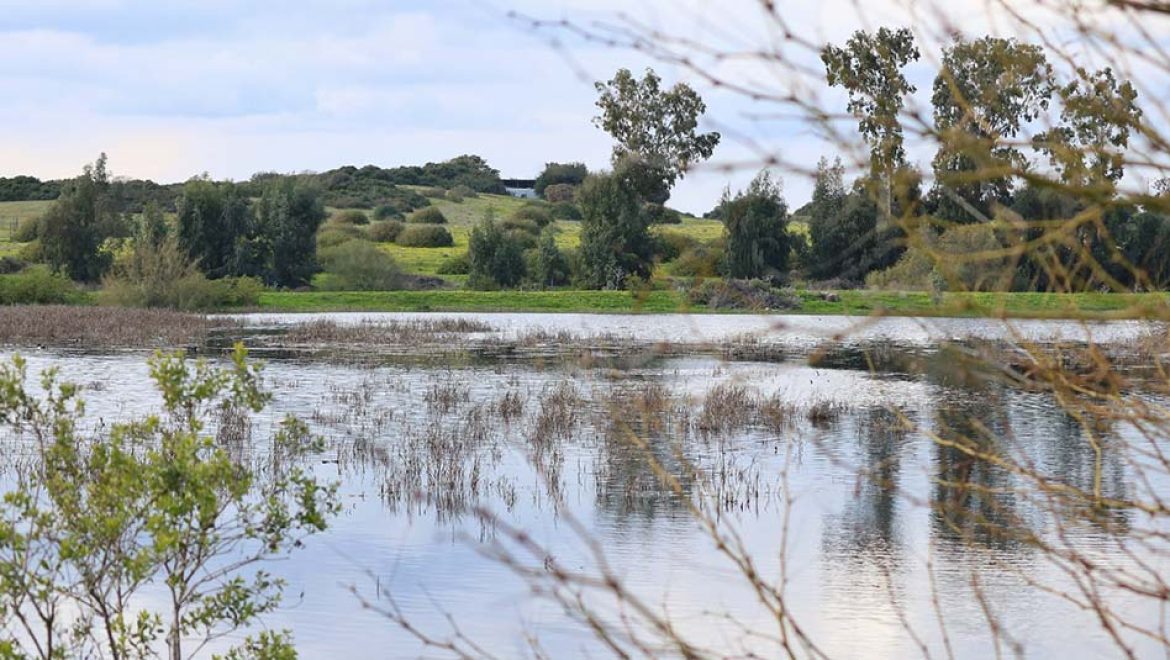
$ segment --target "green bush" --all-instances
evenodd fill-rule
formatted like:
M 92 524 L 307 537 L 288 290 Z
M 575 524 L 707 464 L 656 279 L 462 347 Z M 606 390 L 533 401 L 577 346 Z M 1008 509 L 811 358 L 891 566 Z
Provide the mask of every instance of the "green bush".
M 208 310 L 227 307 L 245 307 L 258 305 L 263 286 L 257 279 L 247 277 L 210 280 L 198 270 L 194 262 L 173 237 L 156 244 L 140 241 L 131 252 L 121 255 L 115 263 L 111 274 L 104 279 L 98 302 L 103 304 L 134 307 L 159 307 L 183 310 Z
M 682 277 L 697 277 L 706 278 L 718 276 L 724 257 L 724 250 L 717 246 L 701 244 L 682 252 L 670 265 L 669 270 L 671 275 Z
M 558 183 L 545 187 L 543 196 L 548 202 L 555 203 L 574 202 L 578 185 L 563 183 Z
M 525 218 L 511 217 L 497 223 L 501 230 L 508 231 L 517 231 L 530 234 L 534 236 L 540 236 L 541 228 L 537 223 Z
M 393 258 L 370 242 L 363 240 L 352 240 L 343 244 L 319 251 L 319 260 L 325 272 L 333 276 L 323 280 L 323 288 L 330 290 L 377 291 L 401 289 L 401 272 Z
M 514 287 L 522 281 L 526 274 L 526 264 L 522 253 L 526 247 L 517 237 L 526 237 L 535 241 L 531 235 L 514 230 L 505 231 L 489 217 L 472 229 L 469 238 L 469 273 L 468 286 L 477 289 L 490 289 Z
M 366 238 L 365 232 L 360 228 L 354 225 L 340 224 L 332 224 L 332 223 L 323 227 L 317 236 L 317 245 L 318 249 L 323 249 L 336 246 L 352 240 L 358 240 Z
M 364 225 L 369 224 L 369 218 L 364 211 L 354 209 L 339 211 L 330 218 L 330 222 L 334 224 L 349 225 Z
M 528 204 L 517 209 L 510 217 L 511 220 L 526 220 L 535 223 L 537 226 L 542 228 L 552 222 L 552 217 L 549 211 L 544 205 Z
M 39 217 L 27 217 L 21 220 L 16 229 L 11 236 L 11 240 L 15 242 L 29 242 L 35 240 L 39 237 L 41 225 L 41 218 Z
M 376 242 L 394 242 L 401 232 L 404 226 L 402 222 L 395 220 L 380 222 L 372 224 L 367 231 L 369 240 Z
M 871 272 L 865 278 L 868 287 L 896 290 L 941 290 L 990 291 L 1003 290 L 1010 284 L 1012 273 L 1011 261 L 991 226 L 986 223 L 954 226 L 937 238 L 908 249 L 894 265 L 884 270 Z
M 374 210 L 373 215 L 374 219 L 379 221 L 391 219 L 401 219 L 403 215 L 402 211 L 397 206 L 388 204 L 379 206 Z
M 429 187 L 422 190 L 421 192 L 424 197 L 435 199 L 445 199 L 447 194 L 447 190 L 440 187 Z
M 550 209 L 550 214 L 553 219 L 573 221 L 580 221 L 582 218 L 582 214 L 579 208 L 575 203 L 569 202 L 560 202 L 552 205 Z
M 673 209 L 658 205 L 650 205 L 650 220 L 651 224 L 682 224 L 682 217 L 681 213 Z
M 470 271 L 470 262 L 468 253 L 463 253 L 447 258 L 439 264 L 436 270 L 437 273 L 443 275 L 467 275 Z
M 447 229 L 441 226 L 433 224 L 415 224 L 405 226 L 396 239 L 397 244 L 407 247 L 449 247 L 455 244 L 453 238 Z
M 407 222 L 415 224 L 427 224 L 438 225 L 447 223 L 447 219 L 437 207 L 427 207 L 414 212 L 408 217 Z
M 446 197 L 450 201 L 460 202 L 464 199 L 473 198 L 478 198 L 478 193 L 473 189 L 466 185 L 460 184 L 455 186 L 448 191 Z
M 655 237 L 655 254 L 663 262 L 671 262 L 687 251 L 695 248 L 700 243 L 692 237 L 677 231 L 661 231 Z
M 27 267 L 28 263 L 19 258 L 5 255 L 7 256 L 0 256 L 0 275 L 16 274 Z
M 52 272 L 46 265 L 34 265 L 18 273 L 0 276 L 0 305 L 27 304 L 61 304 L 72 301 L 76 294 L 76 290 L 72 282 L 66 277 Z

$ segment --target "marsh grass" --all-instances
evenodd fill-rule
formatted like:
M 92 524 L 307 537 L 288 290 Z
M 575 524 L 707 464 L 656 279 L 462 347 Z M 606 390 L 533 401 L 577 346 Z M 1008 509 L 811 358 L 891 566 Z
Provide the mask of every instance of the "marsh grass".
M 38 346 L 73 347 L 87 349 L 129 348 L 167 348 L 201 346 L 218 332 L 228 332 L 240 327 L 240 322 L 169 310 L 54 305 L 50 306 L 16 306 L 0 308 L 0 344 L 19 346 Z

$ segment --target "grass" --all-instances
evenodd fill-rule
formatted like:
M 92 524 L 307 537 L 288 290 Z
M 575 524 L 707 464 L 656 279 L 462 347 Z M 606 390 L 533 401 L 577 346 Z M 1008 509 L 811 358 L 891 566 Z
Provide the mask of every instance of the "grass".
M 51 201 L 17 201 L 13 202 L 0 202 L 0 244 L 9 242 L 19 223 L 25 219 L 42 215 L 52 203 Z
M 350 292 L 267 292 L 261 295 L 260 309 L 264 311 L 310 312 L 315 311 L 459 311 L 480 312 L 503 311 L 570 312 L 639 312 L 643 313 L 708 312 L 706 308 L 690 305 L 682 294 L 668 290 L 656 290 L 637 295 L 622 291 L 489 291 L 437 290 L 433 291 Z M 1134 294 L 946 293 L 938 304 L 926 292 L 895 292 L 854 290 L 838 292 L 839 300 L 827 301 L 818 292 L 800 292 L 802 308 L 784 312 L 793 314 L 927 316 L 1046 318 L 1143 318 L 1170 319 L 1170 293 Z
M 626 291 L 490 291 L 437 290 L 429 291 L 349 292 L 268 292 L 261 295 L 260 310 L 297 312 L 354 310 L 365 311 L 470 311 L 481 312 L 504 311 L 588 312 L 671 312 L 688 311 L 684 296 L 671 291 L 652 291 L 637 297 Z

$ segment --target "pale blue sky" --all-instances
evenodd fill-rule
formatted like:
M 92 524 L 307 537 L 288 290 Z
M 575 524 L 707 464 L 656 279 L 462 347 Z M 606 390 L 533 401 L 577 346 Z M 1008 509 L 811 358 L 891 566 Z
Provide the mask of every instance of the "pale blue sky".
M 115 174 L 174 182 L 205 171 L 216 177 L 241 179 L 259 170 L 322 170 L 346 164 L 391 166 L 445 159 L 463 153 L 479 153 L 506 176 L 534 176 L 546 161 L 584 160 L 592 169 L 607 165 L 611 139 L 589 123 L 594 113 L 592 80 L 610 76 L 620 65 L 638 69 L 647 63 L 633 53 L 569 42 L 567 58 L 505 14 L 511 9 L 547 18 L 569 18 L 582 23 L 628 10 L 647 24 L 703 40 L 766 41 L 755 0 L 200 0 L 41 0 L 35 3 L 0 0 L 0 175 L 30 173 L 47 179 L 72 175 L 104 150 Z M 812 163 L 829 149 L 798 123 L 748 120 L 747 115 L 765 109 L 692 81 L 708 101 L 711 124 L 745 134 L 786 159 Z M 873 25 L 894 0 L 866 3 L 867 17 L 857 16 L 852 0 L 779 3 L 787 18 L 814 39 L 839 40 L 858 27 Z M 711 208 L 724 185 L 742 186 L 755 170 L 748 166 L 731 173 L 715 169 L 695 172 L 678 186 L 671 204 L 696 213 Z M 717 162 L 749 162 L 756 157 L 740 140 L 727 138 L 715 156 Z M 790 173 L 784 182 L 791 205 L 807 201 L 809 181 Z M 683 73 L 655 66 L 669 83 Z

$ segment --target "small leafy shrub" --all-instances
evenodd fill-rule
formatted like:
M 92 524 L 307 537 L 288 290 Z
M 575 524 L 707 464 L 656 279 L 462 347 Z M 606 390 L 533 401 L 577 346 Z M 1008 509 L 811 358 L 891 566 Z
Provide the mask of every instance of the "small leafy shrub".
M 565 183 L 559 183 L 547 186 L 544 190 L 544 199 L 551 203 L 555 203 L 574 202 L 576 195 L 577 186 Z
M 349 225 L 365 225 L 369 224 L 369 218 L 365 212 L 357 209 L 347 209 L 349 210 L 340 211 L 332 216 L 330 222 L 334 224 Z
M 447 223 L 447 219 L 441 211 L 436 207 L 427 207 L 414 212 L 408 216 L 407 222 L 415 224 L 427 224 L 438 225 Z
M 365 232 L 360 228 L 354 225 L 344 224 L 328 224 L 317 235 L 317 243 L 318 249 L 323 249 L 336 246 L 352 240 L 362 239 L 366 237 Z
M 168 657 L 186 658 L 211 642 L 253 625 L 279 604 L 285 583 L 261 569 L 266 562 L 287 557 L 309 536 L 323 531 L 340 509 L 336 486 L 320 481 L 298 461 L 322 446 L 304 423 L 289 415 L 269 439 L 276 458 L 263 468 L 241 460 L 225 444 L 224 428 L 213 434 L 212 412 L 232 413 L 250 428 L 252 415 L 264 409 L 272 396 L 261 388 L 261 368 L 247 362 L 243 345 L 237 345 L 229 366 L 188 361 L 182 353 L 154 356 L 147 364 L 163 406 L 150 415 L 114 424 L 96 440 L 82 428 L 84 405 L 77 385 L 58 382 L 52 369 L 41 373 L 38 387 L 29 382 L 26 362 L 18 356 L 0 365 L 0 423 L 10 432 L 17 425 L 39 439 L 36 477 L 16 476 L 0 500 L 0 573 L 3 577 L 0 606 L 9 632 L 17 615 L 26 622 L 19 635 L 6 632 L 5 657 L 149 657 L 166 647 Z M 263 634 L 244 640 L 223 657 L 297 657 L 288 634 Z M 150 584 L 159 597 L 143 593 Z M 13 614 L 33 611 L 41 616 Z
M 405 226 L 395 241 L 399 245 L 410 247 L 449 247 L 454 245 L 453 237 L 445 227 L 433 224 L 413 224 Z
M 393 219 L 401 219 L 404 215 L 398 206 L 386 204 L 388 205 L 379 205 L 373 212 L 373 218 L 378 221 Z
M 508 231 L 517 231 L 530 234 L 537 237 L 541 231 L 541 227 L 535 222 L 531 220 L 523 218 L 512 217 L 502 220 L 498 224 L 501 230 Z
M 688 299 L 692 304 L 705 306 L 711 309 L 748 309 L 759 310 L 798 309 L 801 304 L 800 298 L 790 289 L 779 289 L 762 280 L 707 280 L 688 290 Z
M 547 228 L 542 234 L 536 248 L 528 251 L 527 255 L 528 275 L 531 282 L 536 286 L 543 289 L 565 285 L 570 281 L 572 274 L 568 257 L 557 248 L 551 228 Z
M 76 290 L 72 282 L 64 276 L 53 272 L 50 268 L 44 265 L 34 265 L 18 273 L 5 275 L 0 275 L 0 305 L 29 304 L 64 304 L 76 295 Z
M 537 226 L 542 228 L 552 222 L 552 217 L 548 209 L 542 205 L 528 204 L 517 209 L 510 217 L 511 220 L 526 220 L 535 223 Z
M 673 276 L 709 278 L 718 276 L 724 257 L 724 250 L 717 246 L 701 244 L 682 252 L 670 265 L 669 271 Z
M 449 257 L 442 261 L 437 268 L 436 273 L 444 275 L 467 275 L 470 271 L 470 262 L 467 251 L 463 253 Z
M 479 193 L 467 185 L 459 184 L 448 190 L 447 199 L 455 202 L 457 197 L 459 202 L 465 199 L 472 199 L 478 197 Z
M 343 244 L 322 250 L 317 255 L 325 272 L 333 276 L 323 281 L 327 290 L 378 291 L 401 289 L 400 282 L 401 271 L 391 256 L 376 247 L 373 243 L 363 240 L 351 240 Z
M 680 212 L 660 205 L 649 205 L 648 211 L 649 215 L 649 220 L 651 224 L 682 224 L 682 216 Z
M 7 255 L 0 257 L 0 275 L 14 274 L 24 269 L 28 264 L 20 258 Z
M 404 226 L 402 222 L 395 220 L 373 223 L 368 229 L 367 233 L 369 240 L 376 242 L 394 242 L 401 232 Z
M 674 260 L 684 253 L 697 247 L 700 243 L 692 237 L 677 231 L 661 231 L 655 237 L 655 255 L 663 262 L 669 262 Z
M 447 190 L 440 187 L 429 187 L 422 190 L 421 193 L 424 197 L 432 199 L 445 199 L 447 194 Z
M 569 202 L 560 202 L 552 205 L 550 209 L 550 214 L 552 218 L 557 220 L 580 221 L 583 217 L 579 208 L 575 203 Z
M 29 242 L 37 239 L 40 235 L 41 221 L 41 217 L 28 217 L 21 220 L 16 229 L 11 236 L 11 240 L 15 242 Z

